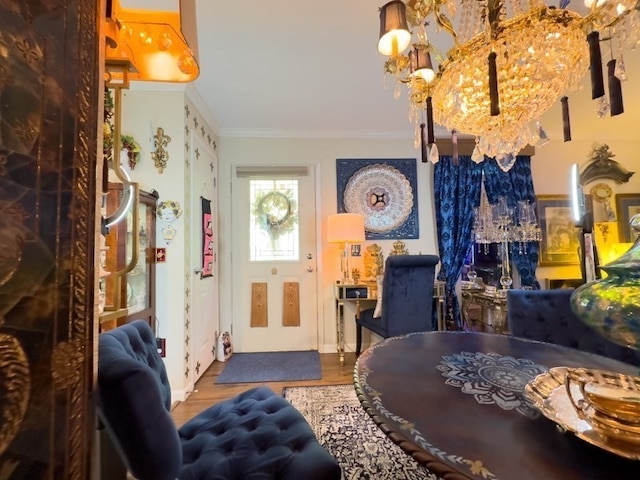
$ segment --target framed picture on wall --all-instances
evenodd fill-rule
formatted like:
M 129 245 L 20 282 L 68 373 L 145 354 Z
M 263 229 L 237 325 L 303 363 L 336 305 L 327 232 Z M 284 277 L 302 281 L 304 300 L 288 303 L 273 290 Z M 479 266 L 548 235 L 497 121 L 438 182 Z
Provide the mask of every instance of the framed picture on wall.
M 629 224 L 630 221 L 633 216 L 640 213 L 640 194 L 616 194 L 616 207 L 619 225 L 620 237 L 620 241 L 627 243 L 634 242 L 638 235 L 631 228 Z
M 416 158 L 411 159 L 337 159 L 336 164 L 338 213 L 358 213 L 364 216 L 366 240 L 393 239 L 419 239 L 417 175 Z
M 540 266 L 553 266 L 580 265 L 579 246 L 580 227 L 576 227 L 572 214 L 569 195 L 538 195 L 536 199 L 539 224 L 542 232 L 542 240 L 540 244 Z M 585 195 L 585 210 L 593 211 L 592 199 L 591 195 Z

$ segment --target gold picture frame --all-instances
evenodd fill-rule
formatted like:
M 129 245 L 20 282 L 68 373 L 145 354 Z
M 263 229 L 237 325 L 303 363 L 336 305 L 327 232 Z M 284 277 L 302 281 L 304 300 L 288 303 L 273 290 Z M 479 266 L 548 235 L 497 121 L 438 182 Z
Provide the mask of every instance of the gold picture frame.
M 542 234 L 542 239 L 540 243 L 539 266 L 564 266 L 580 264 L 579 247 L 580 243 L 579 239 L 580 229 L 576 225 L 572 215 L 569 195 L 537 195 L 536 202 L 538 219 Z M 585 210 L 593 212 L 592 196 L 585 194 Z
M 636 233 L 631 228 L 629 222 L 634 215 L 640 213 L 640 193 L 636 194 L 617 194 L 615 199 L 616 201 L 616 211 L 619 225 L 620 239 L 621 242 L 629 243 L 634 242 L 637 237 Z

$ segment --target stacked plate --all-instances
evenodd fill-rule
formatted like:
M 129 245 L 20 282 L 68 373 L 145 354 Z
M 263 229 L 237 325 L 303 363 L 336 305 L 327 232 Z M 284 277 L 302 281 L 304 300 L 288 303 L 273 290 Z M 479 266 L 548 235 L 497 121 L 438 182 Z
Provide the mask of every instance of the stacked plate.
M 556 367 L 538 376 L 525 387 L 525 395 L 542 414 L 553 421 L 564 431 L 569 431 L 585 441 L 611 452 L 630 459 L 640 460 L 640 377 L 631 376 L 609 371 L 581 368 Z

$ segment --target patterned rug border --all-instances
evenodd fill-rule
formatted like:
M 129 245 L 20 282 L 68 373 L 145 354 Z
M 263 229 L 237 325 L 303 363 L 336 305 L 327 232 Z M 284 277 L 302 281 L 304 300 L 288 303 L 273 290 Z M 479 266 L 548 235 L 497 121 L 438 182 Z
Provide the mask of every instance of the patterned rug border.
M 337 460 L 343 471 L 342 480 L 438 480 L 437 476 L 430 473 L 404 452 L 386 436 L 363 409 L 352 384 L 337 384 L 324 386 L 292 386 L 283 388 L 282 396 L 301 412 L 313 430 L 318 440 Z

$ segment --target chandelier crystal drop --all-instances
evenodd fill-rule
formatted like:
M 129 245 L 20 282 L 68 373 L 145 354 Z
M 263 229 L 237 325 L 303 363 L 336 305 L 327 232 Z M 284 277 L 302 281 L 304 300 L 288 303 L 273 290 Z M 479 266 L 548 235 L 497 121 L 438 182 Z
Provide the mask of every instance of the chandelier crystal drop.
M 541 0 L 409 0 L 393 0 L 380 8 L 380 42 L 386 46 L 379 50 L 389 56 L 384 67 L 385 75 L 395 76 L 396 86 L 405 85 L 409 92 L 410 118 L 417 124 L 424 123 L 426 104 L 431 103 L 433 121 L 449 130 L 476 137 L 475 159 L 485 156 L 495 158 L 504 170 L 510 168 L 513 158 L 527 145 L 540 146 L 549 139 L 539 122 L 539 117 L 560 99 L 575 91 L 590 68 L 603 67 L 595 63 L 586 35 L 614 44 L 619 51 L 625 44 L 640 45 L 640 0 L 584 0 L 589 13 L 581 15 L 567 8 L 568 1 L 560 1 L 561 7 L 548 6 Z M 453 45 L 444 56 L 427 36 L 427 27 L 447 31 L 453 39 Z M 616 58 L 616 78 L 627 79 L 620 50 Z M 401 47 L 408 44 L 403 25 L 407 25 L 412 38 L 409 53 L 405 54 Z M 435 73 L 430 54 L 440 63 Z
M 462 133 L 482 137 L 483 152 L 490 157 L 517 152 L 529 142 L 526 126 L 551 107 L 568 87 L 578 82 L 588 67 L 588 47 L 576 15 L 571 12 L 554 8 L 536 9 L 535 15 L 525 14 L 503 23 L 503 27 L 494 40 L 488 39 L 486 33 L 480 33 L 461 46 L 452 50 L 447 58 L 441 65 L 441 74 L 438 82 L 433 88 L 435 121 L 450 130 L 455 129 Z M 498 83 L 501 115 L 491 116 L 487 59 L 491 52 L 496 52 L 498 61 Z

